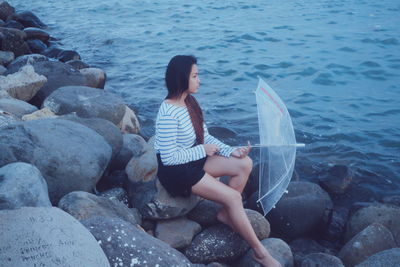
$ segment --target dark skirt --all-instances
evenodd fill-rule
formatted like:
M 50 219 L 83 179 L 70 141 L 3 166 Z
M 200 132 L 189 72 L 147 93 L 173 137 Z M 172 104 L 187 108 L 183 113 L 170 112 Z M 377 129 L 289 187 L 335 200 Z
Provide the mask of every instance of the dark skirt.
M 157 154 L 158 164 L 158 172 L 157 174 L 160 182 L 170 195 L 174 197 L 180 196 L 185 197 L 189 197 L 191 194 L 191 189 L 193 185 L 200 181 L 205 174 L 204 167 L 206 161 L 206 157 L 198 160 L 189 162 L 184 164 L 165 166 L 162 162 L 159 154 Z

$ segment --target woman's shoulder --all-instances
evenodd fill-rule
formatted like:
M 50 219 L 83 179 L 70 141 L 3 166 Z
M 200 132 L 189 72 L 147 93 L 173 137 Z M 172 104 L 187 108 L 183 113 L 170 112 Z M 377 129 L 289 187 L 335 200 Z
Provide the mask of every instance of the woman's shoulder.
M 186 107 L 174 105 L 169 103 L 164 100 L 161 104 L 160 107 L 159 112 L 159 116 L 163 116 L 180 117 L 183 115 L 184 116 L 188 113 Z

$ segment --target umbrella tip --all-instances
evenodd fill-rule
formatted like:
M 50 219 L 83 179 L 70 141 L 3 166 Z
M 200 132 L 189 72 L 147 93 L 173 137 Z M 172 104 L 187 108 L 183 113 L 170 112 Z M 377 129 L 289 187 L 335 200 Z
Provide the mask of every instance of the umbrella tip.
M 286 189 L 284 193 L 288 194 L 290 192 L 287 190 Z

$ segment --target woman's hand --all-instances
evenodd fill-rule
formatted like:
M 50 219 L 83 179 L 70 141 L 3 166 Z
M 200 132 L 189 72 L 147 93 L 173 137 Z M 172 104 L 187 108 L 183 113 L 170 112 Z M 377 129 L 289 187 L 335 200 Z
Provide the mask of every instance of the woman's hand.
M 220 149 L 217 145 L 213 144 L 203 144 L 203 146 L 207 155 L 208 156 L 212 156 L 216 154 Z
M 251 150 L 251 145 L 249 141 L 248 140 L 248 144 L 247 147 L 242 147 L 238 148 L 231 153 L 231 156 L 239 158 L 243 158 L 247 156 Z

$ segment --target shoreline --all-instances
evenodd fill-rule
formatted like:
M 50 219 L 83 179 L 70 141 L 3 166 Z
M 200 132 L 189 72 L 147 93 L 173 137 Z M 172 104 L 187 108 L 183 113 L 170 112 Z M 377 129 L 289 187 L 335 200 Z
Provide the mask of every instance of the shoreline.
M 54 46 L 51 36 L 44 30 L 44 23 L 30 13 L 14 12 L 12 7 L 0 2 L 0 11 L 9 12 L 6 24 L 0 22 L 1 44 L 0 93 L 0 148 L 0 170 L 5 177 L 16 182 L 15 173 L 22 168 L 38 170 L 35 184 L 46 184 L 32 193 L 24 193 L 21 200 L 17 193 L 7 195 L 7 202 L 1 206 L 0 213 L 13 218 L 10 210 L 18 211 L 22 207 L 43 207 L 54 210 L 57 206 L 85 225 L 95 238 L 111 264 L 119 257 L 128 263 L 132 258 L 122 256 L 124 250 L 110 252 L 104 244 L 109 238 L 100 234 L 106 221 L 110 227 L 116 223 L 127 222 L 126 230 L 133 226 L 148 232 L 129 232 L 131 238 L 137 236 L 167 252 L 159 256 L 168 261 L 168 253 L 175 253 L 183 261 L 205 264 L 240 261 L 241 266 L 253 266 L 250 257 L 251 252 L 239 238 L 226 239 L 231 230 L 215 221 L 217 205 L 191 197 L 189 201 L 170 198 L 161 187 L 155 176 L 156 168 L 151 138 L 147 143 L 140 135 L 140 125 L 135 113 L 125 104 L 124 100 L 104 90 L 106 75 L 103 70 L 90 67 L 81 60 L 78 52 Z M 267 217 L 268 221 L 257 213 L 249 210 L 249 217 L 266 247 L 286 266 L 300 266 L 304 261 L 337 264 L 330 266 L 355 265 L 382 251 L 400 247 L 400 227 L 392 224 L 400 217 L 400 195 L 383 200 L 387 205 L 376 203 L 352 203 L 351 207 L 334 206 L 332 199 L 345 198 L 349 192 L 357 193 L 357 181 L 353 181 L 351 171 L 345 166 L 334 166 L 326 177 L 322 177 L 317 184 L 304 181 L 292 181 L 288 192 Z M 257 210 L 255 200 L 257 175 L 253 173 L 245 193 L 246 208 Z M 198 253 L 199 248 L 205 246 L 209 240 L 225 240 L 227 244 L 219 249 L 232 252 L 233 256 L 208 248 Z M 149 260 L 148 255 L 132 249 L 139 261 Z M 350 246 L 358 241 L 367 246 L 362 252 Z M 17 256 L 9 251 L 0 250 L 0 256 Z M 33 194 L 41 195 L 39 202 L 28 197 Z M 96 202 L 96 209 L 87 207 L 90 201 Z M 177 249 L 170 250 L 161 243 L 166 243 Z M 14 162 L 24 162 L 29 164 L 15 166 Z M 0 183 L 0 190 L 5 190 L 7 185 Z M 95 193 L 95 188 L 101 189 L 98 194 L 82 193 L 87 192 Z M 379 238 L 381 232 L 385 233 L 385 241 Z M 39 257 L 32 260 L 46 261 L 45 257 Z M 21 31 L 6 26 L 20 27 L 24 26 Z M 174 232 L 178 230 L 187 229 L 184 233 Z M 201 215 L 208 211 L 208 219 Z M 301 212 L 309 212 L 307 219 Z M 31 55 L 32 49 L 39 54 Z M 381 213 L 389 214 L 382 219 Z M 367 232 L 370 239 L 364 239 Z M 284 247 L 283 252 L 276 247 Z M 294 210 L 301 211 L 298 215 Z

